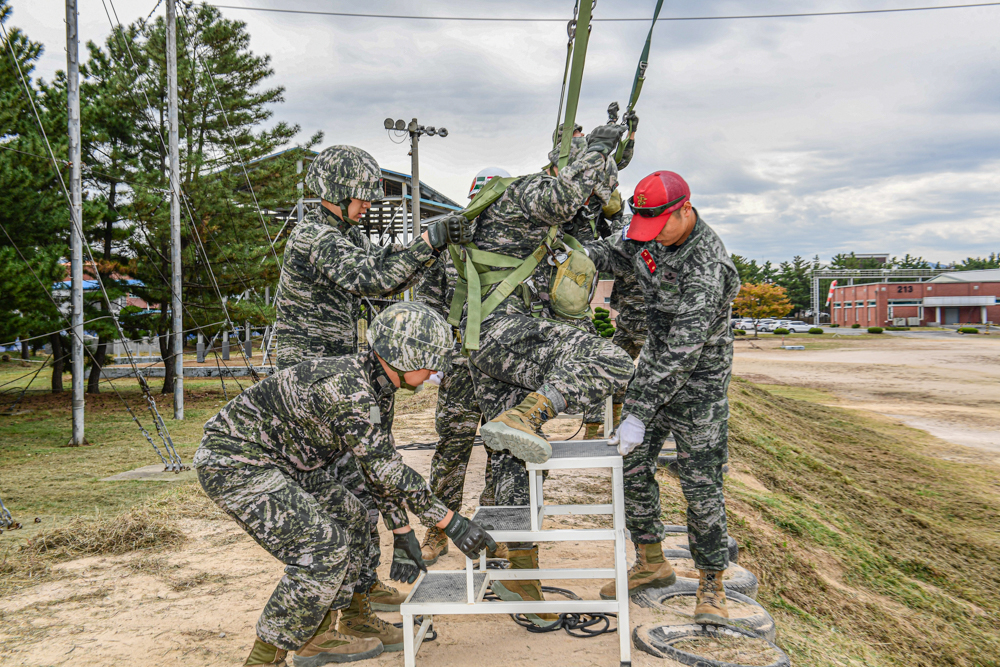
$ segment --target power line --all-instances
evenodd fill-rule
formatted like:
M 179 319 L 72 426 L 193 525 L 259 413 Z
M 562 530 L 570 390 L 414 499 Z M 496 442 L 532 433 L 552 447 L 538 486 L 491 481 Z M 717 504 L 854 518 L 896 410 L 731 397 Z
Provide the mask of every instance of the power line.
M 566 22 L 566 18 L 542 17 L 510 17 L 434 16 L 378 14 L 286 9 L 212 4 L 215 8 L 277 13 L 384 19 L 441 21 L 494 22 L 562 23 Z M 707 16 L 659 17 L 656 21 L 700 21 L 819 17 L 895 13 L 1000 6 L 1000 2 L 982 3 L 868 10 L 859 10 L 824 12 Z M 593 18 L 591 22 L 649 22 L 649 17 L 620 17 L 618 18 Z

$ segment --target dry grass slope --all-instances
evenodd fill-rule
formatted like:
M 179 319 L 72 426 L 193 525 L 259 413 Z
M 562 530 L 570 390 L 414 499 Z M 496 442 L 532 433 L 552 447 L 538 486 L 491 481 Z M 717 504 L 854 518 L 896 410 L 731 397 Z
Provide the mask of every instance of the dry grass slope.
M 736 379 L 731 389 L 731 464 L 734 469 L 727 488 L 732 532 L 743 547 L 740 562 L 761 578 L 762 601 L 777 615 L 780 640 L 799 665 L 991 666 L 1000 664 L 1000 481 L 997 468 L 950 463 L 921 453 L 927 434 L 845 411 L 772 395 L 748 382 Z

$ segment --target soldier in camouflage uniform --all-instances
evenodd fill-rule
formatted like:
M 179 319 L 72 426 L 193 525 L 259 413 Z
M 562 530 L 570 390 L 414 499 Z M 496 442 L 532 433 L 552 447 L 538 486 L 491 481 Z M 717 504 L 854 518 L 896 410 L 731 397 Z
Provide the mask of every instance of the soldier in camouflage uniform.
M 435 427 L 439 437 L 431 463 L 430 485 L 432 492 L 454 511 L 460 511 L 463 500 L 463 490 L 468 466 L 482 414 L 479 408 L 468 364 L 468 359 L 457 348 L 449 371 L 441 377 L 435 419 Z M 459 275 L 448 255 L 425 272 L 415 291 L 416 300 L 428 304 L 443 316 L 447 316 Z M 448 541 L 442 530 L 433 527 L 428 529 L 422 545 L 422 555 L 426 564 L 431 565 L 448 552 Z M 494 177 L 509 177 L 509 173 L 496 167 L 482 169 L 472 182 L 468 196 L 470 200 Z M 488 458 L 484 489 L 479 500 L 480 505 L 494 505 L 491 462 Z M 490 557 L 507 558 L 506 546 L 501 544 L 499 550 Z
M 665 535 L 655 474 L 658 454 L 666 434 L 672 430 L 676 441 L 680 484 L 687 500 L 688 534 L 692 557 L 701 573 L 695 619 L 704 622 L 724 622 L 728 617 L 721 573 L 729 566 L 722 469 L 728 458 L 728 389 L 732 369 L 733 338 L 728 324 L 732 301 L 740 290 L 739 276 L 721 240 L 690 204 L 690 190 L 682 178 L 673 172 L 656 172 L 639 182 L 630 204 L 636 214 L 620 235 L 588 245 L 591 257 L 599 268 L 619 275 L 632 269 L 644 295 L 649 336 L 640 354 L 637 372 L 627 391 L 618 447 L 624 458 L 626 525 L 637 548 L 637 560 L 629 575 L 630 595 L 647 587 L 669 585 L 676 578 L 659 545 Z M 601 590 L 602 597 L 614 597 L 613 582 Z
M 531 276 L 482 321 L 479 349 L 470 351 L 469 357 L 479 405 L 490 422 L 480 428 L 486 445 L 494 450 L 492 460 L 496 504 L 501 505 L 527 505 L 528 487 L 524 460 L 544 461 L 552 451 L 539 430 L 547 420 L 568 409 L 583 411 L 626 386 L 633 372 L 632 360 L 611 342 L 554 319 L 548 299 L 550 267 L 542 261 Z M 621 134 L 599 127 L 591 136 L 583 153 L 555 175 L 538 173 L 518 178 L 476 220 L 473 242 L 481 250 L 521 258 L 536 252 L 552 226 L 558 227 L 569 221 L 593 194 L 603 201 L 609 200 L 618 172 L 609 156 Z M 495 582 L 492 588 L 504 600 L 542 600 L 538 580 Z M 508 543 L 510 565 L 516 569 L 538 568 L 537 545 Z M 532 614 L 527 617 L 538 625 L 550 626 L 559 620 L 552 614 Z
M 451 331 L 443 319 L 421 304 L 394 304 L 375 320 L 369 333 L 372 352 L 304 362 L 281 371 L 243 392 L 209 421 L 194 463 L 204 491 L 263 547 L 286 564 L 285 573 L 257 622 L 257 639 L 246 665 L 283 665 L 288 651 L 295 650 L 295 667 L 305 667 L 363 659 L 402 648 L 402 632 L 396 632 L 398 645 L 385 645 L 357 623 L 367 599 L 357 586 L 369 539 L 366 508 L 330 473 L 330 463 L 348 449 L 353 451 L 394 535 L 393 579 L 412 582 L 423 567 L 419 546 L 401 501 L 426 524 L 442 527 L 459 548 L 473 559 L 491 541 L 481 528 L 450 510 L 431 493 L 422 477 L 402 462 L 391 435 L 395 388 L 420 385 L 434 370 L 446 367 L 452 346 Z M 335 610 L 347 608 L 334 628 Z
M 366 151 L 352 146 L 332 146 L 319 153 L 309 166 L 305 181 L 307 187 L 321 198 L 321 205 L 307 214 L 290 235 L 286 245 L 276 308 L 277 369 L 281 370 L 307 360 L 351 354 L 357 350 L 357 325 L 363 296 L 390 296 L 413 286 L 427 267 L 433 265 L 449 238 L 449 232 L 461 233 L 464 220 L 450 219 L 431 226 L 407 248 L 394 244 L 377 248 L 356 222 L 373 202 L 383 199 L 381 171 L 375 159 Z M 332 472 L 368 509 L 371 526 L 369 562 L 363 566 L 360 585 L 367 586 L 373 610 L 395 611 L 406 596 L 377 579 L 376 569 L 380 559 L 380 541 L 378 533 L 378 507 L 365 486 L 364 475 L 350 450 L 332 464 Z

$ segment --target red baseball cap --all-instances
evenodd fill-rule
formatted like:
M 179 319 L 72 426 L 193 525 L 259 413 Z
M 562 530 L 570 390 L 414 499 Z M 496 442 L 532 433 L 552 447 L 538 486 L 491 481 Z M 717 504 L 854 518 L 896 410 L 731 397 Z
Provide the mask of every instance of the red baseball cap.
M 642 242 L 650 241 L 660 233 L 672 213 L 682 207 L 690 198 L 690 188 L 680 175 L 669 171 L 657 171 L 642 179 L 637 185 L 633 195 L 628 201 L 630 207 L 634 214 L 627 231 L 627 238 Z

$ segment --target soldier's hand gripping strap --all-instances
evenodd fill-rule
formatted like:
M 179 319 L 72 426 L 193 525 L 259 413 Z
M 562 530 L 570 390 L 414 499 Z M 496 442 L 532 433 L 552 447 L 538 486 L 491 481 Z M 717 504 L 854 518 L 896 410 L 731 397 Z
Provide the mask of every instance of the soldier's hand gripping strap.
M 483 548 L 487 547 L 494 552 L 497 548 L 496 542 L 480 525 L 473 521 L 465 518 L 456 512 L 445 529 L 445 533 L 460 550 L 468 557 L 472 559 L 478 558 Z
M 468 303 L 467 322 L 463 337 L 463 350 L 478 350 L 481 321 L 487 317 L 522 283 L 531 276 L 558 233 L 558 226 L 551 226 L 543 241 L 532 254 L 523 259 L 479 250 L 471 243 L 461 247 L 449 246 L 453 261 L 459 275 L 449 314 L 448 322 L 456 326 L 460 323 L 463 301 Z M 507 267 L 511 270 L 490 270 L 492 266 Z M 493 286 L 497 286 L 483 302 L 482 298 Z

